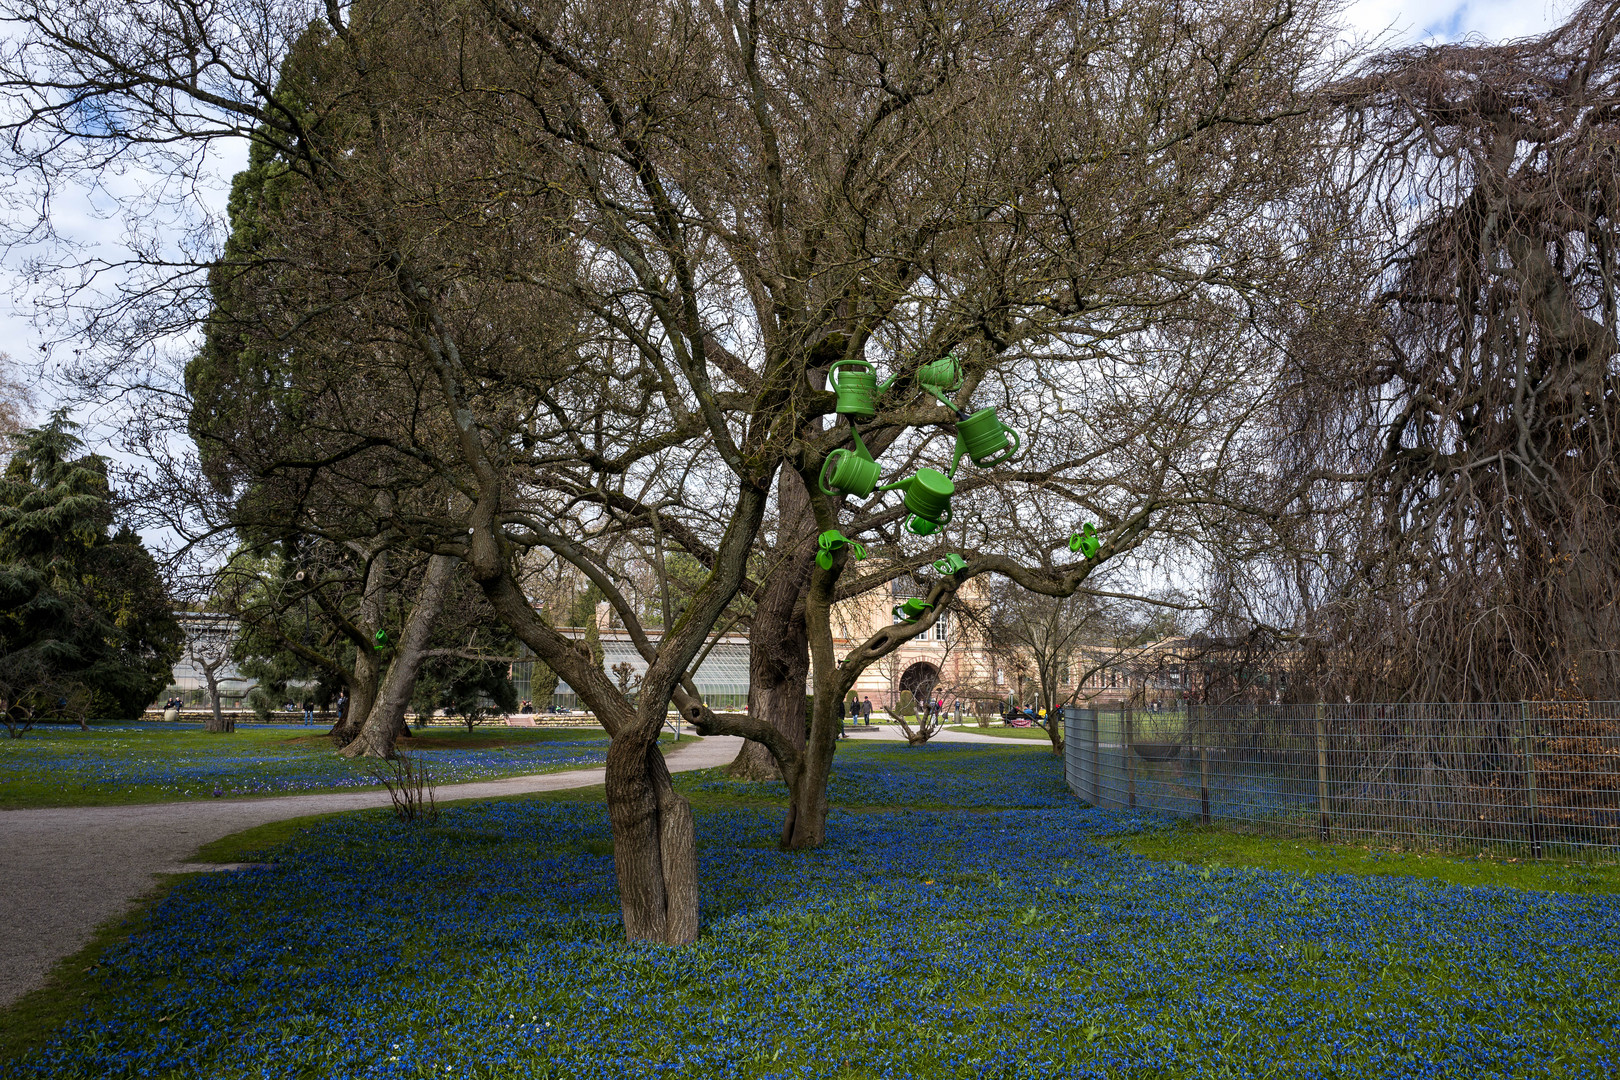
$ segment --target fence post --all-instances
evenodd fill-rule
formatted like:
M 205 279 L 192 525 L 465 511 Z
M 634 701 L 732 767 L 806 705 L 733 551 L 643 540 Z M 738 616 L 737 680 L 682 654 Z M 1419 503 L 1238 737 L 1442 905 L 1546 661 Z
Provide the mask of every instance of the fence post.
M 1199 707 L 1199 741 L 1201 780 L 1201 823 L 1206 826 L 1211 823 L 1209 788 L 1209 777 L 1207 735 L 1207 704 Z
M 1136 807 L 1136 784 L 1132 710 L 1128 704 L 1122 704 L 1122 729 L 1127 775 L 1128 806 L 1132 808 Z
M 1100 754 L 1100 710 L 1094 707 L 1090 710 L 1090 744 L 1092 763 L 1091 775 L 1093 796 L 1093 805 L 1102 806 L 1102 786 Z
M 1535 764 L 1533 746 L 1533 738 L 1527 705 L 1522 700 L 1519 706 L 1527 788 L 1527 801 L 1532 857 L 1538 859 L 1542 857 L 1542 846 L 1539 830 Z
M 1319 837 L 1322 842 L 1327 842 L 1330 836 L 1331 822 L 1328 799 L 1327 753 L 1326 732 L 1322 702 L 1317 702 L 1315 709 L 1315 726 L 1317 761 L 1317 788 L 1319 808 Z

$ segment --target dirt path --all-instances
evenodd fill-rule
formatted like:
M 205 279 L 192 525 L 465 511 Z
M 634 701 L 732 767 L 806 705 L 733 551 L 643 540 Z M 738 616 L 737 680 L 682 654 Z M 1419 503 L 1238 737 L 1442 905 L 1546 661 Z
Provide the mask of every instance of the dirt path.
M 55 808 L 0 811 L 0 910 L 7 914 L 0 922 L 0 1008 L 41 984 L 54 964 L 82 948 L 96 926 L 123 915 L 133 902 L 153 887 L 153 875 L 216 868 L 186 863 L 201 846 L 232 833 L 269 822 L 313 814 L 388 806 L 387 793 L 377 790 L 245 800 L 215 800 L 108 807 Z M 603 769 L 597 768 L 442 786 L 439 801 L 476 799 L 589 786 L 603 783 Z M 687 771 L 725 764 L 735 757 L 742 739 L 715 736 L 673 752 L 668 760 L 672 771 Z

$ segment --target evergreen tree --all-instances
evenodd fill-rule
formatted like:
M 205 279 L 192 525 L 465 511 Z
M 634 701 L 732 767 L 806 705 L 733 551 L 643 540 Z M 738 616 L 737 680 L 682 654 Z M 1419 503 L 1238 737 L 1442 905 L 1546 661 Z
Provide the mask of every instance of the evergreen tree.
M 40 718 L 84 718 L 90 714 L 134 718 L 167 686 L 184 640 L 152 557 L 133 530 L 115 527 L 106 464 L 98 455 L 80 454 L 83 444 L 72 432 L 75 425 L 58 411 L 47 426 L 25 432 L 0 481 L 0 700 L 8 729 L 15 737 Z

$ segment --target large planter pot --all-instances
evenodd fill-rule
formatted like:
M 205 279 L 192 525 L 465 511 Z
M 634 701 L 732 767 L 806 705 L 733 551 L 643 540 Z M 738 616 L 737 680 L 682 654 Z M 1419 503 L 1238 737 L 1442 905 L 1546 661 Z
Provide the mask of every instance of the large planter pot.
M 1132 748 L 1137 756 L 1147 761 L 1164 761 L 1173 759 L 1180 754 L 1182 747 L 1181 743 L 1149 742 L 1132 742 Z

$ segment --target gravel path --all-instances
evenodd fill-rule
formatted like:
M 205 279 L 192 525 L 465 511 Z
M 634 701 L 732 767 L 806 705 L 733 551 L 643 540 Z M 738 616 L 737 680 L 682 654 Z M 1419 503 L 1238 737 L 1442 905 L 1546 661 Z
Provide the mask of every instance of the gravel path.
M 0 811 L 0 949 L 0 1007 L 4 1007 L 43 982 L 54 964 L 82 948 L 98 925 L 124 915 L 135 900 L 152 890 L 154 874 L 221 869 L 214 865 L 186 863 L 202 845 L 260 824 L 304 815 L 388 806 L 388 794 L 378 790 L 243 800 L 209 800 L 110 807 L 53 808 Z M 603 769 L 593 768 L 439 787 L 440 801 L 476 799 L 588 786 L 603 783 Z M 671 771 L 687 771 L 723 765 L 735 757 L 742 740 L 734 737 L 711 737 L 670 754 Z

